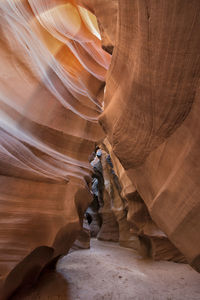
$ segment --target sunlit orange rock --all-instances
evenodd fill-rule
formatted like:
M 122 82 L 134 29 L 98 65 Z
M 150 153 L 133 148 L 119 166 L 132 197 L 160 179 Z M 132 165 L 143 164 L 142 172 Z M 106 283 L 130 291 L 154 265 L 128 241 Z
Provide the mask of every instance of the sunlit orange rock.
M 74 1 L 37 1 L 1 1 L 0 7 L 1 45 L 0 49 L 1 69 L 0 81 L 1 131 L 0 165 L 1 183 L 0 192 L 1 196 L 0 207 L 0 261 L 1 295 L 2 299 L 8 298 L 18 287 L 35 281 L 44 267 L 52 261 L 56 261 L 60 255 L 66 254 L 80 233 L 83 220 L 83 214 L 92 199 L 88 184 L 90 180 L 91 170 L 88 160 L 88 156 L 93 150 L 96 142 L 100 140 L 104 135 L 103 131 L 99 125 L 97 119 L 102 110 L 103 92 L 106 71 L 109 67 L 110 57 L 101 47 L 98 30 L 94 22 L 95 17 L 87 14 L 76 6 Z M 87 22 L 91 21 L 90 27 Z
M 151 238 L 152 247 L 161 253 L 173 244 L 196 270 L 200 272 L 200 249 L 199 232 L 200 222 L 199 181 L 199 86 L 199 20 L 200 4 L 198 0 L 159 1 L 141 0 L 61 0 L 57 1 L 31 0 L 2 0 L 0 4 L 0 59 L 1 63 L 0 86 L 0 140 L 0 176 L 1 180 L 0 193 L 0 294 L 2 299 L 7 299 L 19 286 L 36 281 L 41 271 L 61 255 L 66 254 L 80 233 L 84 212 L 91 201 L 91 194 L 89 186 L 91 171 L 88 158 L 97 143 L 103 140 L 106 134 L 114 154 L 119 160 L 124 171 L 119 177 L 122 182 L 123 195 L 128 198 L 136 189 L 146 205 L 132 209 L 133 215 L 129 218 L 138 224 L 143 222 L 142 218 L 136 218 L 137 212 L 146 207 L 152 220 L 163 234 L 159 241 Z M 144 234 L 151 236 L 148 225 Z M 123 181 L 124 176 L 130 180 Z

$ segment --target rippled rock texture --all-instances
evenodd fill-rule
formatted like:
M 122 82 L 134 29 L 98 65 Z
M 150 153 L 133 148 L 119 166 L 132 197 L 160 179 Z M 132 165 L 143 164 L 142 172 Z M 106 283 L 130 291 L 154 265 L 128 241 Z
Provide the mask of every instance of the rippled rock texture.
M 0 86 L 1 125 L 0 168 L 1 179 L 0 192 L 0 271 L 2 289 L 0 294 L 5 300 L 21 285 L 35 281 L 45 266 L 67 252 L 80 233 L 84 212 L 91 201 L 91 193 L 89 187 L 91 168 L 88 161 L 89 154 L 94 150 L 95 144 L 104 138 L 106 134 L 114 155 L 118 158 L 130 181 L 144 201 L 144 207 L 155 224 L 186 258 L 195 269 L 200 271 L 200 241 L 199 236 L 200 220 L 199 115 L 199 106 L 200 43 L 199 39 L 200 5 L 199 0 L 174 0 L 170 1 L 138 0 L 60 0 L 56 1 L 34 0 L 2 0 L 0 4 L 0 57 L 1 63 Z M 134 224 L 136 217 L 130 217 Z M 127 182 L 127 190 L 132 186 Z
M 112 160 L 114 169 L 120 184 L 120 188 L 115 184 L 114 180 L 111 180 L 112 189 L 114 190 L 114 194 L 112 198 L 112 203 L 115 203 L 113 208 L 120 228 L 120 245 L 135 249 L 144 257 L 150 257 L 156 260 L 171 260 L 177 262 L 186 262 L 186 260 L 182 253 L 171 243 L 166 235 L 155 223 L 152 219 L 149 213 L 146 205 L 134 186 L 129 177 L 127 172 L 123 167 L 113 152 L 112 148 L 107 139 L 105 139 L 104 144 L 110 153 Z
M 136 189 L 144 201 L 152 218 L 156 224 L 168 237 L 173 244 L 181 251 L 188 261 L 196 270 L 200 271 L 200 242 L 199 238 L 200 218 L 200 187 L 199 183 L 200 173 L 199 153 L 200 149 L 199 138 L 199 103 L 200 99 L 199 88 L 200 63 L 199 58 L 200 42 L 198 33 L 200 24 L 200 1 L 142 1 L 118 0 L 118 19 L 116 29 L 116 37 L 112 60 L 107 76 L 104 111 L 100 118 L 100 122 L 106 132 L 114 152 L 127 172 Z
M 35 281 L 44 266 L 61 255 L 66 254 L 78 236 L 81 229 L 84 212 L 92 199 L 88 184 L 90 180 L 91 168 L 88 161 L 88 157 L 95 147 L 95 143 L 105 136 L 97 120 L 102 110 L 103 94 L 105 75 L 110 62 L 110 56 L 102 49 L 95 17 L 83 8 L 77 6 L 74 1 L 33 1 L 1 1 L 0 6 L 1 45 L 0 50 L 1 67 L 0 84 L 1 128 L 0 169 L 1 179 L 0 192 L 1 196 L 0 207 L 0 269 L 1 283 L 4 287 L 0 294 L 3 299 L 11 295 L 20 285 Z

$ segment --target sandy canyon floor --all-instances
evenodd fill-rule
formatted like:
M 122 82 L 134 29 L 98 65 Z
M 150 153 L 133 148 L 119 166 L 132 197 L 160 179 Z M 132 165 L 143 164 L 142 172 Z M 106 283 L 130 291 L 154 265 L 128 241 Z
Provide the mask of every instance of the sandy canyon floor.
M 120 247 L 117 243 L 104 242 L 93 239 L 91 241 L 91 248 L 87 250 L 79 250 L 71 253 L 59 260 L 57 267 L 57 271 L 63 275 L 50 271 L 49 273 L 42 275 L 37 285 L 26 293 L 19 294 L 11 299 L 58 300 L 130 300 L 134 299 L 141 300 L 173 300 L 171 299 L 181 300 L 185 299 L 190 300 L 200 300 L 200 274 L 196 273 L 189 265 L 182 264 L 178 264 L 171 262 L 156 262 L 149 260 L 145 260 L 136 254 L 133 250 Z
M 69 292 L 73 300 L 127 300 L 136 299 L 140 300 L 153 299 L 186 299 L 190 300 L 195 299 L 200 299 L 200 274 L 198 274 L 188 265 L 182 264 L 178 264 L 171 262 L 156 262 L 141 259 L 133 250 L 123 248 L 114 243 L 107 242 L 103 242 L 93 239 L 91 242 L 91 250 L 82 250 L 71 253 L 60 260 L 57 267 L 58 271 L 62 273 L 69 283 Z

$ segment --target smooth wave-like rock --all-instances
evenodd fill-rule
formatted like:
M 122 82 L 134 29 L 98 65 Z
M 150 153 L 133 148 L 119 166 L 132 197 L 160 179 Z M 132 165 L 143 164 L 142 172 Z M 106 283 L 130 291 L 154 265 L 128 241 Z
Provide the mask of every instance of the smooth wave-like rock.
M 199 1 L 141 1 L 119 0 L 117 29 L 115 46 L 110 67 L 107 75 L 104 111 L 99 119 L 106 133 L 114 152 L 128 173 L 129 177 L 146 204 L 152 218 L 158 226 L 184 255 L 188 261 L 196 270 L 200 271 L 200 246 L 198 229 L 200 225 L 200 219 L 199 184 L 197 178 L 199 178 L 199 161 L 198 157 L 199 147 L 198 121 L 199 109 L 199 54 L 200 46 L 198 34 L 200 5 Z
M 55 1 L 34 0 L 1 0 L 0 5 L 0 60 L 1 64 L 0 85 L 0 246 L 0 298 L 5 300 L 21 286 L 35 282 L 42 270 L 57 260 L 59 256 L 67 253 L 81 232 L 84 213 L 92 199 L 90 185 L 92 169 L 88 160 L 96 145 L 107 136 L 111 150 L 120 163 L 118 177 L 122 187 L 121 197 L 127 198 L 130 209 L 127 216 L 134 231 L 143 228 L 143 235 L 149 237 L 156 259 L 164 256 L 181 261 L 178 250 L 196 270 L 200 272 L 200 251 L 199 230 L 200 224 L 199 179 L 200 175 L 199 160 L 199 79 L 200 71 L 199 53 L 200 47 L 199 38 L 200 2 L 196 0 L 159 1 L 145 0 L 62 0 Z M 136 191 L 143 201 L 137 201 L 133 196 Z M 122 228 L 129 227 L 122 209 L 124 222 Z M 143 218 L 146 214 L 151 221 L 145 227 L 146 222 Z M 116 193 L 116 210 L 120 201 Z M 157 229 L 163 233 L 157 236 Z M 115 214 L 119 220 L 123 216 Z
M 94 16 L 71 1 L 39 1 L 0 1 L 0 26 L 1 30 L 0 47 L 1 72 L 0 79 L 1 133 L 0 164 L 1 183 L 0 220 L 0 274 L 2 288 L 0 294 L 2 299 L 8 298 L 18 287 L 35 281 L 44 267 L 62 255 L 67 253 L 78 236 L 81 230 L 84 212 L 92 199 L 89 187 L 90 176 L 92 171 L 88 161 L 88 157 L 95 147 L 95 143 L 104 137 L 103 131 L 99 125 L 97 119 L 102 110 L 103 93 L 105 76 L 111 58 L 101 47 L 98 30 Z

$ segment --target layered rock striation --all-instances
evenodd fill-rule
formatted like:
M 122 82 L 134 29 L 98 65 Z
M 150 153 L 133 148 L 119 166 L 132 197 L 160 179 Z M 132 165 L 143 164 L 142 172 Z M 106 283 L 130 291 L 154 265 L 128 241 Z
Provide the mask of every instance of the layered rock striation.
M 122 243 L 131 239 L 130 228 L 134 236 L 147 238 L 156 259 L 164 256 L 182 262 L 182 253 L 186 259 L 196 270 L 200 272 L 200 250 L 199 229 L 200 225 L 199 154 L 199 107 L 200 43 L 199 38 L 200 4 L 198 0 L 157 1 L 149 0 L 61 0 L 57 1 L 31 0 L 27 1 L 3 0 L 0 4 L 0 54 L 1 66 L 0 85 L 1 127 L 0 140 L 0 261 L 1 299 L 7 299 L 19 286 L 36 281 L 41 271 L 60 256 L 67 253 L 79 235 L 82 227 L 84 213 L 92 200 L 90 186 L 92 169 L 88 160 L 96 145 L 107 136 L 110 150 L 120 163 L 118 177 L 122 188 L 121 192 L 114 190 L 112 211 L 119 225 L 119 239 Z M 108 186 L 103 192 L 111 197 Z M 106 204 L 101 214 L 107 215 Z
M 105 76 L 110 60 L 110 55 L 101 49 L 98 30 L 94 16 L 77 6 L 74 1 L 1 1 L 0 10 L 1 45 L 0 50 L 1 67 L 0 84 L 1 127 L 0 170 L 1 177 L 0 194 L 0 267 L 1 289 L 0 294 L 2 299 L 8 298 L 18 287 L 35 281 L 44 267 L 52 261 L 56 261 L 59 256 L 67 253 L 78 236 L 82 226 L 84 212 L 92 199 L 89 185 L 91 170 L 88 160 L 88 156 L 93 150 L 96 142 L 102 138 L 104 134 L 97 121 L 98 117 L 102 110 L 103 93 Z
M 198 271 L 200 270 L 200 243 L 199 238 L 200 216 L 199 185 L 198 181 L 200 168 L 198 156 L 199 150 L 199 84 L 200 66 L 199 57 L 200 43 L 198 35 L 199 25 L 200 5 L 199 1 L 142 1 L 118 0 L 118 7 L 115 45 L 111 64 L 107 75 L 104 111 L 100 118 L 100 122 L 107 134 L 108 139 L 114 152 L 127 172 L 130 179 L 146 204 L 150 216 L 171 241 L 183 254 L 191 265 Z

